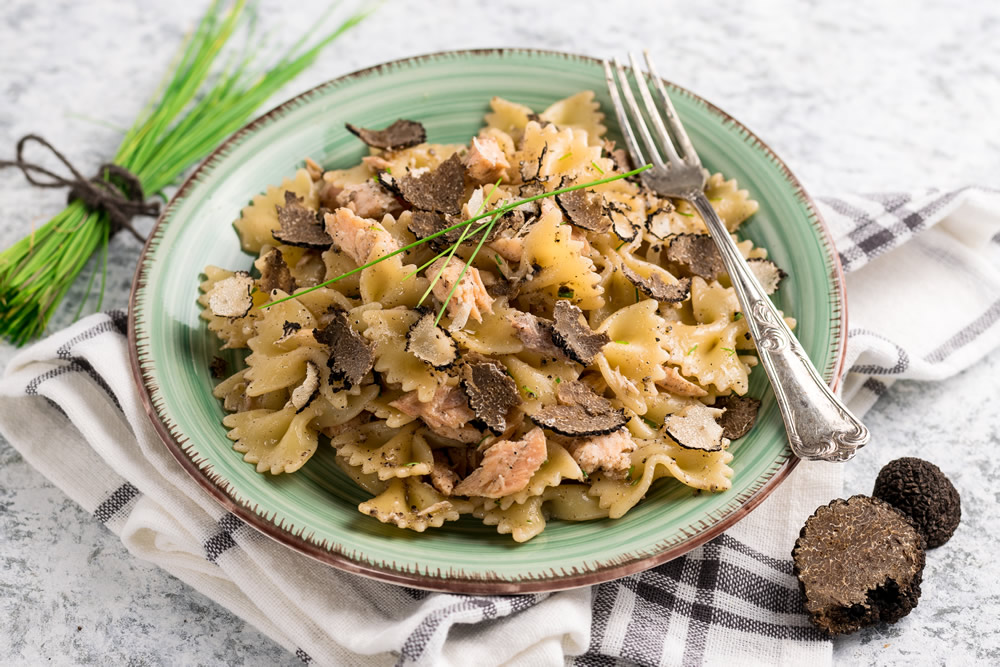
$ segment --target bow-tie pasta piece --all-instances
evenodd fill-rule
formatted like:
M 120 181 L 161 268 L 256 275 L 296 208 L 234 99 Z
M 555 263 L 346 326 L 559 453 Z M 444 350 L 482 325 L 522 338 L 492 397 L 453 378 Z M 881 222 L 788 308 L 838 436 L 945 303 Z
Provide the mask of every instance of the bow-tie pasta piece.
M 582 91 L 552 104 L 539 115 L 541 120 L 552 123 L 561 128 L 572 128 L 584 131 L 591 146 L 600 147 L 603 143 L 603 137 L 607 130 L 603 123 L 604 117 L 593 91 Z
M 500 509 L 498 501 L 488 499 L 481 505 L 474 509 L 473 515 L 482 519 L 484 524 L 488 526 L 497 526 L 498 534 L 510 534 L 516 542 L 521 543 L 528 541 L 543 531 L 547 522 L 542 510 L 543 496 L 532 496 L 522 503 L 510 505 L 507 509 Z
M 288 406 L 279 411 L 255 410 L 227 415 L 222 422 L 230 429 L 228 437 L 235 441 L 233 449 L 244 454 L 244 461 L 255 464 L 258 473 L 269 472 L 273 475 L 296 472 L 310 459 L 316 450 L 318 442 L 318 432 L 309 425 L 314 416 L 310 408 L 298 413 L 293 406 Z
M 267 295 L 249 290 L 249 307 L 242 316 L 217 315 L 212 311 L 211 302 L 213 293 L 226 287 L 219 284 L 225 281 L 239 277 L 237 272 L 230 271 L 213 266 L 207 266 L 204 271 L 206 278 L 199 286 L 201 293 L 197 301 L 203 307 L 199 317 L 208 323 L 208 329 L 212 332 L 224 343 L 221 349 L 237 349 L 247 347 L 247 342 L 255 333 L 254 323 L 261 313 L 260 306 L 266 304 L 268 299 Z
M 397 478 L 392 480 L 384 491 L 374 498 L 359 505 L 358 510 L 362 513 L 375 518 L 381 522 L 393 524 L 399 528 L 422 532 L 429 527 L 440 527 L 447 521 L 457 521 L 461 513 L 455 503 L 439 493 L 430 485 L 413 477 L 404 479 Z M 467 501 L 458 505 L 468 505 Z
M 343 433 L 330 440 L 339 454 L 352 465 L 359 466 L 365 474 L 377 474 L 380 479 L 387 480 L 396 477 L 417 477 L 430 474 L 433 463 L 433 456 L 430 448 L 423 436 L 416 432 L 418 424 L 412 423 L 399 429 L 388 428 L 383 422 L 370 422 L 351 432 Z

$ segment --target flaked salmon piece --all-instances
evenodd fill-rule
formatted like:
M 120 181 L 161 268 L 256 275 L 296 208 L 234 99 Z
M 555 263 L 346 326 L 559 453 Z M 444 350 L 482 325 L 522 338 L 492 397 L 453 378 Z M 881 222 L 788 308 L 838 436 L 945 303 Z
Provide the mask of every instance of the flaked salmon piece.
M 678 396 L 691 397 L 703 397 L 709 393 L 697 384 L 691 382 L 682 376 L 676 368 L 672 366 L 664 366 L 666 376 L 662 379 L 656 381 L 657 385 Z
M 452 321 L 448 329 L 457 330 L 465 326 L 470 316 L 478 322 L 482 322 L 482 312 L 491 313 L 493 300 L 489 295 L 483 282 L 479 270 L 470 266 L 466 271 L 448 303 L 448 314 Z M 434 284 L 433 295 L 443 303 L 448 297 L 466 264 L 459 257 L 437 259 L 427 270 L 425 274 L 432 281 L 444 265 L 445 267 L 440 279 Z M 448 261 L 446 267 L 444 261 Z
M 489 246 L 505 260 L 512 263 L 519 263 L 523 255 L 523 240 L 518 237 L 501 237 L 496 238 L 490 242 Z
M 348 185 L 341 190 L 336 197 L 336 206 L 349 208 L 362 218 L 382 219 L 385 214 L 396 214 L 401 208 L 396 198 L 384 188 L 370 180 L 363 181 L 363 183 Z
M 610 478 L 623 478 L 631 466 L 631 458 L 628 454 L 635 450 L 635 444 L 626 428 L 622 428 L 609 434 L 567 441 L 567 448 L 573 457 L 584 471 L 589 474 L 601 468 Z
M 337 208 L 336 199 L 343 189 L 341 186 L 324 179 L 322 183 L 318 186 L 318 196 L 320 207 L 332 210 Z
M 532 476 L 542 464 L 547 457 L 546 437 L 540 428 L 535 427 L 520 440 L 516 441 L 506 440 L 497 441 L 486 451 L 481 465 L 455 487 L 453 492 L 458 495 L 473 496 L 489 498 L 500 498 L 523 490 L 528 484 Z
M 505 154 L 494 137 L 474 137 L 471 143 L 470 149 L 463 160 L 469 178 L 478 183 L 493 183 L 499 178 L 507 178 L 507 170 L 510 166 Z
M 530 313 L 518 311 L 512 311 L 509 320 L 518 338 L 528 350 L 547 357 L 554 357 L 558 359 L 567 359 L 565 353 L 553 342 L 552 333 L 552 323 L 541 319 Z
M 420 402 L 415 391 L 408 392 L 389 404 L 407 415 L 421 419 L 431 431 L 443 437 L 463 442 L 477 442 L 482 434 L 468 423 L 476 418 L 474 411 L 469 407 L 467 395 L 460 387 L 439 386 L 430 402 Z
M 455 485 L 460 479 L 456 473 L 450 466 L 446 456 L 439 450 L 433 450 L 434 461 L 430 476 L 432 485 L 441 493 L 446 496 L 451 496 Z
M 380 223 L 374 220 L 362 218 L 349 208 L 338 208 L 332 213 L 327 213 L 325 217 L 326 231 L 333 240 L 334 245 L 346 253 L 359 265 L 367 263 L 373 247 L 381 240 L 386 242 L 394 251 L 397 247 L 395 241 L 389 233 Z

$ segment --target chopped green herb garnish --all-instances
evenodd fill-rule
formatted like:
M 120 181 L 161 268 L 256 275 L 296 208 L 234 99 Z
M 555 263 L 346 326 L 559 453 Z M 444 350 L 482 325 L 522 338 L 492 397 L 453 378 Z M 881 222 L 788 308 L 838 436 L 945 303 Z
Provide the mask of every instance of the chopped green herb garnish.
M 715 197 L 717 198 L 710 198 L 709 201 L 712 202 L 721 202 L 723 198 L 719 197 Z
M 501 267 L 503 266 L 503 261 L 499 254 L 495 253 L 495 259 L 498 266 Z
M 528 387 L 525 385 L 526 386 L 522 386 L 522 390 L 532 398 L 536 398 L 537 394 Z
M 410 467 L 414 466 L 419 465 L 419 462 L 410 462 L 405 464 L 405 467 Z
M 733 317 L 734 321 L 738 321 L 738 320 L 742 319 L 743 315 L 742 312 L 735 312 Z
M 629 341 L 625 340 L 616 340 L 615 343 L 621 345 L 629 345 Z
M 575 291 L 565 286 L 560 286 L 557 292 L 557 296 L 560 298 L 566 298 L 570 299 L 574 297 Z
M 630 466 L 628 471 L 626 477 L 627 480 L 631 480 L 634 472 L 635 467 L 634 464 Z
M 634 486 L 638 484 L 640 480 L 638 477 L 631 482 L 630 486 Z
M 392 174 L 391 167 L 387 167 L 385 170 L 385 172 L 391 175 Z
M 597 165 L 595 161 L 592 161 L 591 164 L 599 173 L 603 175 L 605 173 L 603 169 L 601 169 L 601 167 Z
M 558 384 L 562 383 L 561 382 L 561 378 L 560 377 L 556 377 L 555 379 L 555 383 Z
M 698 344 L 696 344 L 690 348 L 685 355 L 689 356 L 695 351 L 697 350 L 698 346 Z
M 572 152 L 568 152 L 558 159 L 558 161 L 561 161 L 569 158 L 572 156 Z
M 639 296 L 639 291 L 637 287 L 635 289 L 635 302 L 638 303 L 640 299 Z
M 549 458 L 545 459 L 541 465 L 547 465 L 549 462 Z
M 737 352 L 736 351 L 735 349 L 723 347 L 721 349 L 728 352 L 730 357 L 731 356 L 733 355 Z
M 694 213 L 684 212 L 677 210 L 679 211 L 675 211 L 680 215 L 687 217 L 694 217 Z
M 641 418 L 644 423 L 651 428 L 655 430 L 659 430 L 659 425 L 655 422 L 648 418 L 644 416 Z
M 580 470 L 581 470 L 582 475 L 585 480 L 589 478 L 589 476 L 587 472 L 581 468 Z

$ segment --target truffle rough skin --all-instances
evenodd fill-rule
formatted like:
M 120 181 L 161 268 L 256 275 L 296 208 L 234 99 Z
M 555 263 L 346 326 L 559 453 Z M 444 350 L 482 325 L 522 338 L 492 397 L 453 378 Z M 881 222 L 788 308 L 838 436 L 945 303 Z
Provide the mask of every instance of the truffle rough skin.
M 416 176 L 408 174 L 395 179 L 395 186 L 404 200 L 419 209 L 455 215 L 460 214 L 465 192 L 465 169 L 457 152 L 433 170 Z
M 553 330 L 552 334 L 553 342 L 573 360 L 586 366 L 591 364 L 596 356 L 611 339 L 604 333 L 596 333 L 585 323 L 582 312 L 578 307 L 565 300 L 558 300 L 555 305 Z
M 282 253 L 279 249 L 273 248 L 265 257 L 259 281 L 259 287 L 262 292 L 269 293 L 276 288 L 288 294 L 294 293 L 295 287 L 295 281 L 285 260 Z
M 332 243 L 332 239 L 327 233 L 316 212 L 304 205 L 303 200 L 299 198 L 291 191 L 285 191 L 285 206 L 276 206 L 280 228 L 272 232 L 272 237 L 281 243 L 288 245 L 321 250 L 328 249 Z
M 622 409 L 617 409 L 606 399 L 596 394 L 582 382 L 575 381 L 561 384 L 557 390 L 557 398 L 564 405 L 548 406 L 530 416 L 533 422 L 558 434 L 569 437 L 583 437 L 605 435 L 618 430 L 626 424 L 627 419 Z
M 346 390 L 360 383 L 372 368 L 374 364 L 373 346 L 351 327 L 346 315 L 343 311 L 336 311 L 323 329 L 313 329 L 313 336 L 320 343 L 329 347 L 330 355 L 327 364 L 330 370 L 330 383 L 341 382 Z
M 719 425 L 723 428 L 723 437 L 732 440 L 742 437 L 751 430 L 756 420 L 761 401 L 752 397 L 733 394 L 727 396 L 719 397 L 716 401 L 714 407 L 726 409 L 724 413 L 718 420 Z
M 936 465 L 918 458 L 904 457 L 888 463 L 878 474 L 872 495 L 885 501 L 910 518 L 924 537 L 928 548 L 938 547 L 948 541 L 960 523 L 961 517 L 960 495 L 952 483 Z
M 722 258 L 711 236 L 707 234 L 679 234 L 672 239 L 666 253 L 667 260 L 676 264 L 693 274 L 701 277 L 710 282 L 726 273 Z
M 469 400 L 469 405 L 477 415 L 496 436 L 508 430 L 507 417 L 511 410 L 521 404 L 516 383 L 506 372 L 505 368 L 497 362 L 486 359 L 467 362 L 462 369 L 462 385 Z
M 426 131 L 422 124 L 413 120 L 399 119 L 383 130 L 372 130 L 356 126 L 349 123 L 345 124 L 346 129 L 357 136 L 368 146 L 385 150 L 393 151 L 418 145 L 426 141 Z
M 925 559 L 922 537 L 907 517 L 882 500 L 857 495 L 845 500 L 839 499 L 819 508 L 806 522 L 793 549 L 794 572 L 805 596 L 804 606 L 814 625 L 832 635 L 846 634 L 879 622 L 894 623 L 909 613 L 918 602 Z
M 691 278 L 682 278 L 677 283 L 667 284 L 658 273 L 654 273 L 648 278 L 643 277 L 623 263 L 621 267 L 623 275 L 636 287 L 646 295 L 662 303 L 678 303 L 686 300 L 690 296 Z

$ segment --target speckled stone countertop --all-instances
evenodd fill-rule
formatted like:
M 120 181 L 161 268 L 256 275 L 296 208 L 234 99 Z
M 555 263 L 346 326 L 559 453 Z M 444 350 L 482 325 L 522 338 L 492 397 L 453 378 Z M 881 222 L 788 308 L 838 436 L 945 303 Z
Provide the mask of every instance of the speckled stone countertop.
M 332 77 L 386 60 L 438 50 L 492 46 L 537 47 L 599 55 L 623 54 L 628 47 L 650 46 L 664 75 L 708 98 L 747 124 L 779 153 L 814 194 L 1000 183 L 1000 8 L 989 2 L 969 3 L 957 12 L 953 3 L 685 2 L 629 2 L 627 12 L 610 2 L 545 3 L 509 0 L 476 3 L 440 0 L 433 3 L 389 3 L 359 29 L 349 34 L 274 102 Z M 298 660 L 222 608 L 155 567 L 130 557 L 115 537 L 34 472 L 4 441 L 0 445 L 0 664 L 296 664 Z M 866 418 L 874 440 L 847 468 L 845 493 L 869 492 L 879 466 L 900 455 L 920 455 L 938 462 L 962 492 L 964 522 L 950 543 L 929 553 L 920 607 L 895 626 L 874 628 L 834 642 L 837 664 L 1000 664 L 1000 585 L 994 560 L 1000 545 L 1000 466 L 996 452 L 1000 449 L 1000 350 L 989 353 L 980 365 L 942 384 L 897 383 Z M 180 40 L 206 2 L 6 0 L 0 8 L 0 155 L 6 158 L 22 133 L 40 131 L 86 170 L 112 156 L 122 133 L 155 89 Z M 0 246 L 5 246 L 58 209 L 66 194 L 32 189 L 14 172 L 0 173 Z M 306 29 L 327 3 L 303 0 L 292 5 L 266 0 L 258 11 L 263 25 L 289 38 Z M 113 239 L 105 307 L 125 307 L 139 245 L 125 234 Z M 69 307 L 52 322 L 56 329 L 73 319 Z M 0 366 L 14 351 L 1 346 Z

